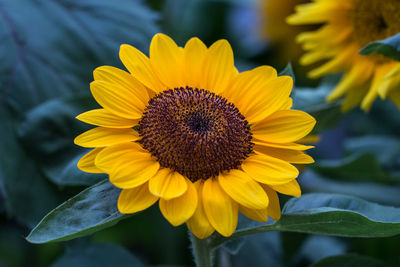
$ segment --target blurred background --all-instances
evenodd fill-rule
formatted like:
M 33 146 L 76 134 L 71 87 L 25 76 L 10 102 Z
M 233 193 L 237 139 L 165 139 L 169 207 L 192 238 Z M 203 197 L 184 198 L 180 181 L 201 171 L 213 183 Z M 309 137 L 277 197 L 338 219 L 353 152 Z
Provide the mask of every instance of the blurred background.
M 52 209 L 89 186 L 108 177 L 104 175 L 83 173 L 77 169 L 76 163 L 87 151 L 72 144 L 74 137 L 91 127 L 74 119 L 77 114 L 97 107 L 89 91 L 93 70 L 102 64 L 124 68 L 118 58 L 119 44 L 128 43 L 147 53 L 152 36 L 158 32 L 167 33 L 182 47 L 190 37 L 197 36 L 208 45 L 222 38 L 227 39 L 233 47 L 236 67 L 242 71 L 261 65 L 270 65 L 281 71 L 291 61 L 296 82 L 293 94 L 295 108 L 307 111 L 317 118 L 318 122 L 313 134 L 319 136 L 320 140 L 309 140 L 317 146 L 310 152 L 317 162 L 304 168 L 299 180 L 303 192 L 330 192 L 351 195 L 386 205 L 400 206 L 400 111 L 389 101 L 376 101 L 371 111 L 367 114 L 357 109 L 345 114 L 340 113 L 340 103 L 327 104 L 323 101 L 340 76 L 334 76 L 321 80 L 310 80 L 306 78 L 307 69 L 297 63 L 302 51 L 294 40 L 297 33 L 313 29 L 286 25 L 283 19 L 293 12 L 294 5 L 308 0 L 84 0 L 0 0 L 0 233 L 0 266 L 193 266 L 192 258 L 185 226 L 173 227 L 160 215 L 157 205 L 118 224 L 90 236 L 66 242 L 38 245 L 29 244 L 25 238 L 33 227 Z M 289 233 L 276 233 L 272 232 L 250 237 L 239 244 L 229 244 L 217 251 L 218 266 L 309 266 L 328 256 L 351 253 L 372 257 L 389 266 L 399 266 L 399 237 L 374 239 L 346 238 Z M 281 207 L 288 198 L 282 197 Z

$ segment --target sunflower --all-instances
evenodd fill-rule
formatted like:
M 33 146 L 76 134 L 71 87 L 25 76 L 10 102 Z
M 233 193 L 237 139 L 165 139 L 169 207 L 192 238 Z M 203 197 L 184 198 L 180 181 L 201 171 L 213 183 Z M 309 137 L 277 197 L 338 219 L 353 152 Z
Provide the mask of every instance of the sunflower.
M 286 17 L 293 13 L 296 5 L 309 2 L 311 0 L 260 0 L 260 7 L 259 11 L 261 23 L 261 35 L 273 45 L 277 47 L 279 52 L 284 60 L 297 59 L 299 58 L 302 52 L 301 48 L 295 41 L 295 36 L 303 31 L 312 29 L 315 27 L 305 26 L 295 27 L 288 25 L 285 21 Z
M 183 48 L 177 46 L 173 40 L 164 34 L 158 34 L 153 37 L 150 47 L 150 57 L 146 56 L 134 47 L 124 44 L 120 47 L 120 58 L 129 72 L 108 66 L 99 67 L 94 72 L 94 80 L 90 86 L 92 94 L 102 108 L 89 111 L 76 117 L 81 121 L 98 126 L 76 137 L 75 143 L 84 147 L 94 148 L 79 161 L 78 166 L 83 171 L 95 173 L 108 173 L 111 184 L 122 189 L 118 201 L 118 208 L 121 213 L 134 213 L 146 209 L 158 201 L 161 213 L 174 226 L 186 223 L 193 234 L 200 238 L 206 238 L 216 230 L 223 236 L 230 236 L 236 229 L 239 211 L 249 218 L 263 222 L 267 221 L 268 216 L 274 219 L 280 219 L 280 210 L 277 192 L 300 197 L 300 189 L 296 179 L 298 171 L 291 163 L 310 164 L 314 160 L 302 151 L 312 147 L 294 143 L 311 131 L 315 123 L 314 118 L 301 111 L 291 110 L 292 100 L 289 96 L 293 85 L 290 76 L 278 76 L 274 68 L 263 66 L 239 74 L 235 67 L 232 49 L 227 40 L 219 40 L 208 48 L 197 38 L 190 39 Z
M 333 101 L 345 95 L 345 100 L 342 107 L 344 112 L 360 104 L 363 110 L 368 111 L 371 107 L 374 100 L 379 96 L 384 99 L 388 97 L 394 101 L 400 109 L 400 76 L 399 69 L 400 63 L 384 56 L 376 54 L 365 56 L 359 54 L 359 50 L 370 42 L 384 39 L 400 32 L 400 1 L 396 0 L 314 0 L 314 2 L 297 6 L 296 13 L 288 17 L 287 22 L 294 25 L 315 24 L 323 24 L 318 30 L 313 32 L 305 32 L 298 35 L 297 41 L 301 43 L 304 49 L 308 51 L 301 59 L 300 63 L 306 65 L 321 61 L 326 61 L 323 65 L 313 70 L 308 74 L 312 78 L 317 78 L 330 73 L 344 72 L 345 74 L 337 86 L 328 97 L 327 101 Z

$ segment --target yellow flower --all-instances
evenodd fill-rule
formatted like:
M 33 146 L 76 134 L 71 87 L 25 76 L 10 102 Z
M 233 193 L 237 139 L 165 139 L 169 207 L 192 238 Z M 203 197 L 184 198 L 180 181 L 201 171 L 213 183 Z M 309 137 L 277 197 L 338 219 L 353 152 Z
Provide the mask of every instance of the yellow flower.
M 293 13 L 296 5 L 308 2 L 311 0 L 260 0 L 261 35 L 278 48 L 277 51 L 281 54 L 282 60 L 287 61 L 291 59 L 298 59 L 302 52 L 301 48 L 295 41 L 295 36 L 303 31 L 310 30 L 314 28 L 309 26 L 294 27 L 289 25 L 285 22 L 286 17 Z
M 317 78 L 329 73 L 346 72 L 337 86 L 327 99 L 329 102 L 346 95 L 342 110 L 348 110 L 361 104 L 361 108 L 367 111 L 371 108 L 373 101 L 379 96 L 383 98 L 390 97 L 400 109 L 400 90 L 399 86 L 400 80 L 399 62 L 393 60 L 377 54 L 365 56 L 359 54 L 359 50 L 367 44 L 373 41 L 384 39 L 400 32 L 400 0 L 314 0 L 314 2 L 297 6 L 297 12 L 289 17 L 287 21 L 291 24 L 299 25 L 308 24 L 323 24 L 318 31 L 306 32 L 299 35 L 297 41 L 302 43 L 304 49 L 308 51 L 301 59 L 301 64 L 308 65 L 322 60 L 326 63 L 308 73 L 311 78 Z
M 258 221 L 267 221 L 267 216 L 276 219 L 281 218 L 277 192 L 300 197 L 300 189 L 296 179 L 298 171 L 291 163 L 312 163 L 313 159 L 301 151 L 311 147 L 294 143 L 309 133 L 315 124 L 315 119 L 302 111 L 290 110 L 293 101 L 289 96 L 293 85 L 290 76 L 277 77 L 277 72 L 272 67 L 264 66 L 239 74 L 235 67 L 232 49 L 226 40 L 216 41 L 209 49 L 197 38 L 190 39 L 183 48 L 178 46 L 166 35 L 158 34 L 152 39 L 149 58 L 133 47 L 123 44 L 120 49 L 120 58 L 129 72 L 107 66 L 98 67 L 94 72 L 94 80 L 91 84 L 91 91 L 95 99 L 104 108 L 89 111 L 77 116 L 79 120 L 98 126 L 78 136 L 74 142 L 80 146 L 95 148 L 79 161 L 78 167 L 85 172 L 107 173 L 112 184 L 122 189 L 118 201 L 118 208 L 121 213 L 133 213 L 141 211 L 159 201 L 159 208 L 166 219 L 174 226 L 186 223 L 193 234 L 200 238 L 209 237 L 215 230 L 224 236 L 229 236 L 235 231 L 239 211 L 248 217 Z

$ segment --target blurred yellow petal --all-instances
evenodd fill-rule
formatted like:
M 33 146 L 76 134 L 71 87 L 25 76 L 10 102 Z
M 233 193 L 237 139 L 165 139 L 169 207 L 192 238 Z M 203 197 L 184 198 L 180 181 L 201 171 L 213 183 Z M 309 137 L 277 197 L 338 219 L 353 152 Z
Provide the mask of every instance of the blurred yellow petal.
M 238 216 L 238 204 L 229 197 L 222 189 L 216 179 L 210 178 L 205 181 L 202 192 L 203 202 L 203 206 L 208 220 L 213 227 L 222 235 L 226 237 L 232 235 L 235 230 L 237 226 Z
M 186 180 L 188 187 L 186 192 L 182 196 L 168 200 L 160 199 L 159 204 L 160 209 L 163 215 L 173 226 L 177 226 L 187 221 L 191 217 L 192 217 L 196 209 L 198 204 L 198 200 L 197 191 L 195 187 L 191 181 L 186 178 Z

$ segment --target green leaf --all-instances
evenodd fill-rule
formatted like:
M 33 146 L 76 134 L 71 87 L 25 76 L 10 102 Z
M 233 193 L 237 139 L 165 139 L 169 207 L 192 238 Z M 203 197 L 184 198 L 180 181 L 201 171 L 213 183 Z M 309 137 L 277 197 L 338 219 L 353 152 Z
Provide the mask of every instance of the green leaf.
M 69 95 L 88 90 L 89 83 L 92 79 L 92 72 L 98 65 L 118 65 L 118 52 L 120 44 L 125 43 L 131 44 L 143 51 L 147 50 L 151 37 L 159 31 L 155 23 L 157 16 L 139 0 L 103 0 L 91 1 L 57 0 L 15 1 L 1 0 L 0 35 L 2 42 L 0 69 L 0 94 L 4 103 L 18 113 L 22 113 L 51 98 Z
M 55 207 L 59 201 L 58 195 L 55 192 L 50 183 L 48 183 L 41 173 L 35 163 L 31 161 L 18 141 L 14 127 L 13 118 L 10 113 L 5 110 L 5 107 L 0 105 L 1 136 L 0 141 L 0 182 L 4 196 L 4 204 L 7 212 L 10 217 L 16 217 L 17 221 L 30 227 L 34 226 L 47 212 Z
M 86 189 L 74 197 L 65 202 L 53 210 L 43 218 L 41 222 L 33 229 L 26 239 L 32 243 L 44 243 L 58 241 L 63 241 L 87 235 L 116 224 L 122 219 L 129 217 L 129 215 L 125 215 L 120 213 L 117 208 L 117 200 L 121 189 L 116 188 L 106 180 Z
M 87 244 L 78 246 L 71 247 L 67 247 L 65 254 L 58 259 L 57 259 L 55 263 L 50 266 L 54 267 L 103 267 L 126 266 L 144 267 L 145 265 L 141 262 L 127 250 L 120 246 L 113 244 L 92 244 L 86 245 Z
M 54 99 L 47 101 L 28 112 L 25 118 L 20 124 L 18 128 L 18 134 L 22 142 L 33 159 L 37 161 L 46 175 L 52 182 L 58 185 L 92 185 L 106 178 L 105 175 L 85 173 L 77 168 L 77 163 L 81 157 L 90 150 L 76 146 L 73 142 L 74 138 L 81 133 L 92 127 L 79 121 L 75 117 L 79 114 L 93 108 L 98 108 L 91 96 L 84 95 L 82 96 L 64 99 Z
M 383 55 L 390 58 L 400 61 L 400 33 L 390 37 L 383 40 L 375 41 L 368 44 L 363 48 L 358 52 L 362 55 L 368 55 L 375 52 Z
M 382 262 L 376 259 L 369 257 L 353 254 L 345 254 L 343 255 L 333 256 L 327 257 L 311 265 L 311 267 L 338 267 L 336 266 L 345 267 L 352 267 L 356 266 L 369 267 L 381 267 L 385 266 Z
M 331 128 L 336 126 L 342 116 L 340 111 L 340 107 L 341 103 L 337 102 L 327 103 L 326 98 L 330 93 L 335 85 L 339 77 L 333 76 L 329 76 L 323 81 L 319 87 L 315 88 L 303 88 L 299 87 L 294 90 L 292 95 L 293 101 L 293 108 L 305 111 L 314 117 L 318 121 L 313 131 L 314 133 Z
M 327 178 L 311 170 L 307 169 L 302 175 L 300 179 L 303 191 L 308 192 L 334 193 L 337 194 L 345 194 L 381 204 L 388 205 L 400 205 L 400 185 L 388 185 L 377 183 L 368 182 L 344 181 L 339 179 L 335 179 L 335 177 Z
M 400 208 L 381 205 L 350 196 L 329 194 L 320 194 L 317 193 L 304 195 L 300 198 L 292 198 L 287 202 L 282 211 L 283 214 L 280 220 L 270 224 L 244 229 L 238 230 L 230 238 L 217 237 L 212 242 L 212 246 L 216 247 L 225 242 L 231 239 L 262 232 L 277 231 L 306 233 L 352 237 L 386 237 L 400 234 Z
M 268 263 L 268 266 L 283 266 L 283 251 L 279 233 L 274 232 L 272 233 L 262 233 L 246 237 L 246 242 L 241 248 L 238 253 L 231 256 L 232 266 L 237 267 L 243 266 L 250 267 L 259 267 L 261 263 Z
M 311 168 L 323 175 L 334 178 L 335 180 L 350 181 L 362 181 L 379 182 L 388 183 L 396 181 L 395 179 L 391 179 L 384 171 L 381 167 L 377 158 L 373 155 L 369 153 L 363 153 L 359 154 L 355 154 L 342 159 L 332 160 L 321 160 L 311 166 Z
M 275 227 L 284 231 L 290 231 L 341 236 L 356 237 L 379 237 L 392 236 L 400 234 L 400 208 L 380 205 L 357 198 L 349 196 L 328 194 L 308 194 L 298 198 L 292 198 L 287 202 L 282 211 L 284 215 L 280 220 L 276 222 Z
M 399 159 L 400 155 L 400 143 L 398 138 L 389 136 L 364 136 L 362 137 L 346 139 L 345 148 L 347 152 L 352 153 L 370 153 L 374 155 L 378 160 L 382 167 L 386 170 L 396 170 L 400 171 L 400 163 Z

